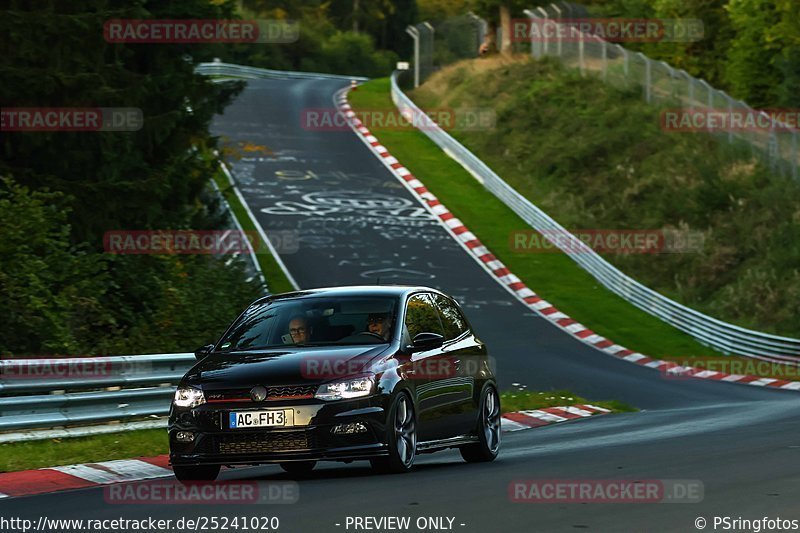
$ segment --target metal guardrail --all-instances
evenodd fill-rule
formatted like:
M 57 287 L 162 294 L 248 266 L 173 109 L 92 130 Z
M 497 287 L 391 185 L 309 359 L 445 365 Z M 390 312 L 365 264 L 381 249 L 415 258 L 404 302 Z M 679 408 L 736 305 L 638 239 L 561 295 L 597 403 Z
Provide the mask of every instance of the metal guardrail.
M 196 360 L 193 354 L 171 354 L 57 359 L 12 359 L 0 360 L 0 432 L 15 430 L 80 425 L 167 415 L 177 383 Z
M 212 76 L 226 76 L 250 79 L 325 79 L 346 80 L 367 81 L 367 77 L 338 75 L 309 72 L 302 72 L 282 71 L 217 62 L 201 63 L 196 66 L 195 71 L 200 74 Z
M 391 95 L 394 103 L 401 113 L 412 116 L 423 123 L 418 128 L 446 153 L 460 164 L 492 193 L 534 229 L 557 232 L 559 237 L 554 244 L 607 288 L 635 306 L 692 336 L 701 343 L 727 354 L 733 354 L 795 365 L 800 361 L 800 339 L 772 335 L 733 325 L 706 315 L 676 302 L 643 285 L 614 267 L 543 211 L 517 192 L 476 156 L 431 120 L 400 88 L 397 81 L 400 73 L 396 71 L 391 78 Z

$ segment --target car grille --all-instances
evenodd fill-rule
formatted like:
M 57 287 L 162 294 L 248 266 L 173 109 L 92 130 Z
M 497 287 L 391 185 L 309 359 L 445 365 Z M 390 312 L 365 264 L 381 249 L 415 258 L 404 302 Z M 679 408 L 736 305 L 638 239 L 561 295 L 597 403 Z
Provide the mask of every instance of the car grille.
M 267 388 L 267 399 L 275 399 L 285 397 L 290 397 L 307 396 L 312 397 L 315 393 L 318 385 L 291 385 L 289 386 L 275 386 Z
M 316 391 L 318 385 L 286 385 L 284 386 L 275 386 L 267 387 L 267 396 L 265 401 L 298 398 L 312 398 Z M 207 396 L 209 403 L 240 401 L 251 401 L 250 394 L 251 388 L 242 389 L 223 391 L 210 391 Z
M 253 454 L 273 452 L 307 450 L 313 447 L 313 438 L 305 431 L 285 431 L 281 432 L 220 435 L 213 437 L 213 446 L 221 454 Z

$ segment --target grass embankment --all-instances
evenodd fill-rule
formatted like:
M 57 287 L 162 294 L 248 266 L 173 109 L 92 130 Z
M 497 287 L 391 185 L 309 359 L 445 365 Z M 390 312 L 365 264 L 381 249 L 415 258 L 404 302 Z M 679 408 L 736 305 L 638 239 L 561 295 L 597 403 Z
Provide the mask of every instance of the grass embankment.
M 259 237 L 258 242 L 254 244 L 256 258 L 267 282 L 268 288 L 271 293 L 280 293 L 294 290 L 289 281 L 266 245 Z M 242 204 L 239 200 L 223 171 L 219 171 L 214 178 L 216 183 L 234 214 L 245 232 L 252 232 L 257 236 L 257 229 Z
M 152 456 L 168 453 L 168 438 L 166 429 L 150 429 L 81 437 L 75 437 L 0 444 L 0 473 L 55 466 Z
M 754 157 L 749 146 L 729 146 L 724 136 L 715 138 L 703 132 L 687 133 L 664 131 L 661 126 L 661 109 L 643 101 L 641 87 L 622 90 L 548 62 L 522 61 L 467 61 L 440 71 L 413 94 L 416 102 L 424 108 L 490 107 L 496 111 L 496 129 L 489 131 L 456 131 L 452 133 L 518 191 L 571 230 L 598 228 L 614 230 L 671 228 L 698 232 L 705 240 L 700 252 L 649 254 L 608 254 L 607 259 L 636 279 L 659 292 L 710 315 L 749 328 L 798 338 L 800 331 L 800 183 L 772 173 Z
M 533 290 L 570 316 L 602 335 L 633 350 L 655 357 L 724 371 L 731 362 L 748 363 L 743 359 L 727 357 L 698 343 L 691 337 L 633 306 L 606 289 L 564 254 L 555 252 L 534 254 L 516 251 L 509 245 L 509 237 L 516 231 L 529 229 L 528 225 L 484 188 L 457 163 L 448 157 L 422 133 L 412 129 L 374 127 L 370 128 L 386 147 L 416 176 L 502 261 Z M 393 110 L 387 78 L 368 82 L 349 96 L 353 109 Z M 475 138 L 484 137 L 487 145 L 496 143 L 501 151 L 516 149 L 546 152 L 547 146 L 505 146 L 497 132 L 475 132 Z M 575 142 L 562 141 L 562 134 L 558 134 L 549 149 L 560 152 L 560 156 L 580 160 L 585 157 L 571 148 Z M 508 118 L 504 101 L 513 97 L 496 94 L 492 102 L 498 110 L 498 131 Z M 554 66 L 521 63 L 501 67 L 502 72 L 519 68 L 556 70 Z M 753 368 L 757 375 L 793 379 L 783 374 L 775 375 L 775 368 L 758 366 Z M 485 83 L 497 88 L 504 85 L 494 80 L 501 75 L 487 68 Z M 658 211 L 666 214 L 678 197 L 676 190 L 671 190 L 672 199 Z M 568 204 L 581 204 L 583 200 L 574 192 L 564 197 Z M 509 164 L 497 165 L 494 160 L 488 159 L 489 163 L 505 177 L 503 169 Z M 606 226 L 611 228 L 640 227 L 620 222 Z M 580 227 L 603 227 L 596 222 L 584 221 Z M 523 116 L 535 102 L 513 112 Z M 550 190 L 555 189 L 559 178 L 550 178 Z M 615 113 L 621 121 L 627 112 L 619 108 Z M 533 188 L 535 184 L 531 178 L 519 179 Z M 539 195 L 527 194 L 530 199 L 541 204 Z M 661 255 L 646 258 L 655 262 L 665 259 Z M 563 174 L 556 165 L 551 165 L 549 170 Z M 642 194 L 649 188 L 650 184 L 641 184 Z M 533 85 L 548 83 L 534 78 Z M 603 191 L 593 187 L 594 194 L 601 195 Z M 552 193 L 544 191 L 544 198 L 551 198 Z M 462 93 L 457 84 L 451 91 Z M 580 115 L 580 110 L 563 111 Z M 565 82 L 561 90 L 566 91 L 569 84 Z M 519 183 L 510 180 L 519 191 Z M 646 205 L 653 205 L 654 200 L 648 200 Z M 580 134 L 578 126 L 573 135 Z
M 540 409 L 550 407 L 557 407 L 587 404 L 608 409 L 614 412 L 635 412 L 637 409 L 623 402 L 614 400 L 606 401 L 591 401 L 564 390 L 541 392 L 517 390 L 501 392 L 501 409 L 503 413 Z

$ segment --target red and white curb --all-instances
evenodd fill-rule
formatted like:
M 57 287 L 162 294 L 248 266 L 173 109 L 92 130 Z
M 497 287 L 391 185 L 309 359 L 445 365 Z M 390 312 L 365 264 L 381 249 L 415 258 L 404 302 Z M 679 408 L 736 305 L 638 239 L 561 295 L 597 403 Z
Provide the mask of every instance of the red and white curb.
M 0 498 L 26 496 L 127 482 L 167 477 L 174 474 L 169 466 L 167 454 L 154 457 L 62 466 L 16 472 L 0 473 Z
M 737 375 L 683 366 L 673 362 L 655 359 L 628 349 L 596 333 L 573 319 L 539 296 L 528 287 L 491 253 L 463 223 L 405 167 L 392 155 L 357 117 L 347 100 L 347 88 L 335 93 L 334 103 L 347 118 L 350 126 L 393 175 L 435 216 L 457 242 L 499 283 L 516 298 L 537 314 L 580 341 L 607 354 L 626 361 L 661 371 L 667 377 L 688 377 L 788 390 L 800 391 L 800 381 L 793 381 L 744 375 Z
M 528 410 L 517 412 L 507 413 L 501 416 L 501 428 L 503 432 L 512 432 L 537 427 L 610 413 L 611 410 L 587 404 L 583 405 L 577 405 L 561 407 L 550 407 L 537 410 Z
M 16 472 L 0 473 L 0 499 L 43 494 L 83 488 L 169 477 L 174 475 L 168 464 L 168 454 L 153 457 L 61 466 Z M 554 407 L 503 414 L 501 418 L 501 428 L 503 432 L 511 432 L 609 413 L 609 409 L 588 405 L 576 405 L 565 407 Z

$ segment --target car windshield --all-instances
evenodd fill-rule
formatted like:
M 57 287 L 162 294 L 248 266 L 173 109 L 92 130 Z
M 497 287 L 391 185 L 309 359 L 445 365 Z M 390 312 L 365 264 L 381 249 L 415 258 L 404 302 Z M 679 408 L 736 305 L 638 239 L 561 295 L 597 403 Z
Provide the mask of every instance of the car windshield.
M 292 346 L 335 345 L 362 345 L 387 343 L 393 337 L 396 323 L 397 299 L 388 297 L 351 297 L 330 298 L 316 297 L 270 300 L 253 305 L 238 319 L 218 344 L 218 351 L 239 351 Z

